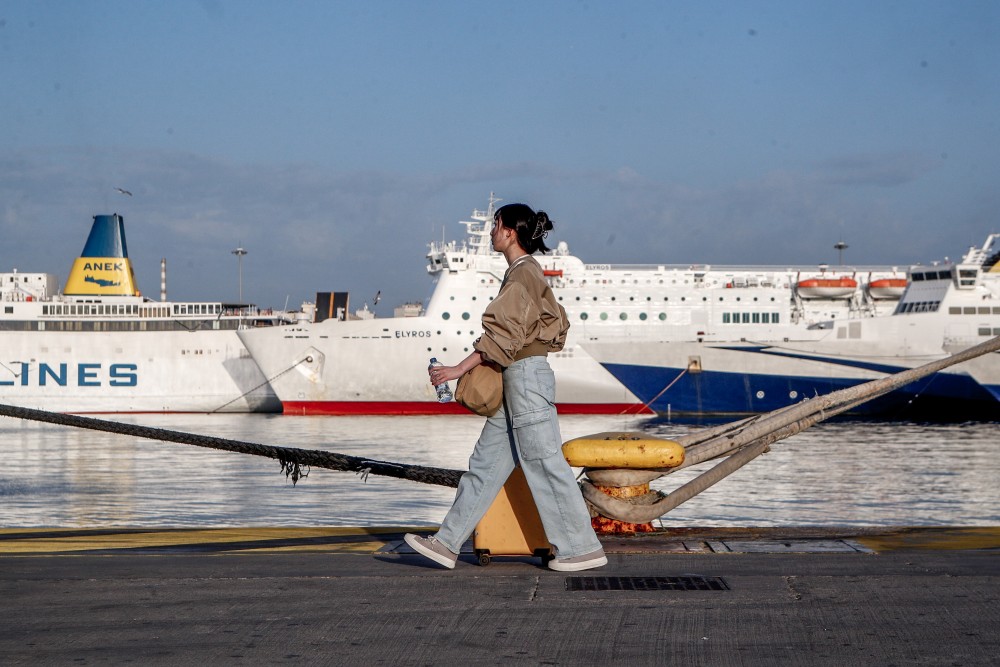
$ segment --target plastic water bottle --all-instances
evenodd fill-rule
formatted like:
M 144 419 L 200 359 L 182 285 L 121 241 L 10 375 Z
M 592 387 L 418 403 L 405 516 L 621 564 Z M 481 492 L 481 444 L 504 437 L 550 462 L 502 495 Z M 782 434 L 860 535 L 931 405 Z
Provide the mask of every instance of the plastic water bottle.
M 453 397 L 452 393 L 447 382 L 444 382 L 435 386 L 436 394 L 437 392 L 438 402 L 445 403 L 452 401 Z M 435 358 L 437 357 L 432 357 L 428 368 L 439 367 L 444 365 Z

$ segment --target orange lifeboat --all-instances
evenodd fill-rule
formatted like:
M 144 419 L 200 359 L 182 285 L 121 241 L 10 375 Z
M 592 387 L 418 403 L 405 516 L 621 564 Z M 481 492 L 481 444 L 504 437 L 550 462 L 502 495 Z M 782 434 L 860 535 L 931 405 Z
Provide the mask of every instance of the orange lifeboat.
M 856 291 L 858 284 L 855 279 L 847 277 L 839 278 L 811 278 L 799 281 L 797 285 L 798 294 L 803 298 L 816 298 L 835 299 L 848 298 Z
M 543 275 L 547 277 L 563 277 L 563 271 L 559 269 L 543 269 Z
M 889 278 L 885 279 L 879 279 L 871 281 L 869 285 L 869 292 L 873 298 L 880 299 L 897 299 L 901 297 L 908 284 L 906 279 L 898 278 Z

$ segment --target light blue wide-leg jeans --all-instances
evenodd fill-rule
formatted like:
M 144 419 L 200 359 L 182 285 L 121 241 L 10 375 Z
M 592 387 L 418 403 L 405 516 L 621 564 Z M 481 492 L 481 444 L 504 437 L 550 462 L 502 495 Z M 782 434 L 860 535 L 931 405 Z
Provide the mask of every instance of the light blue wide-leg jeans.
M 487 420 L 469 462 L 469 471 L 462 476 L 454 503 L 445 517 L 437 534 L 438 541 L 457 554 L 494 500 L 516 465 L 521 466 L 539 513 L 547 537 L 559 558 L 569 558 L 598 551 L 602 547 L 591 525 L 589 513 L 572 471 L 562 454 L 562 444 L 554 402 L 555 377 L 545 357 L 535 356 L 513 362 L 504 372 L 504 403 L 499 412 Z

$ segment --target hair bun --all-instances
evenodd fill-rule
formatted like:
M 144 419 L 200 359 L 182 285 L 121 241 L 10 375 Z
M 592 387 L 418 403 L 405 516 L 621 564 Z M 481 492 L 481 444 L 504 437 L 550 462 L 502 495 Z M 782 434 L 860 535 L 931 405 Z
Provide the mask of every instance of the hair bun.
M 546 213 L 543 211 L 539 211 L 535 214 L 534 221 L 534 228 L 532 236 L 532 240 L 543 238 L 547 235 L 547 232 L 553 228 L 553 224 Z

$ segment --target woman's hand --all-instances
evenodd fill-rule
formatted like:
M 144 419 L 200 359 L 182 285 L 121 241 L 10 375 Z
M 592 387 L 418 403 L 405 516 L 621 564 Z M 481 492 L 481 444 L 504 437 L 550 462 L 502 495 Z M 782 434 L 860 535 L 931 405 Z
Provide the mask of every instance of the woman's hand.
M 465 373 L 460 370 L 460 366 L 435 366 L 429 368 L 428 372 L 431 384 L 436 386 L 442 383 L 457 379 Z
M 479 351 L 474 350 L 470 355 L 456 366 L 437 366 L 428 368 L 429 379 L 432 385 L 436 386 L 441 383 L 456 380 L 473 368 L 483 363 L 484 359 Z

